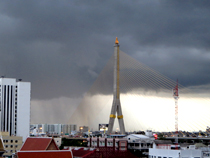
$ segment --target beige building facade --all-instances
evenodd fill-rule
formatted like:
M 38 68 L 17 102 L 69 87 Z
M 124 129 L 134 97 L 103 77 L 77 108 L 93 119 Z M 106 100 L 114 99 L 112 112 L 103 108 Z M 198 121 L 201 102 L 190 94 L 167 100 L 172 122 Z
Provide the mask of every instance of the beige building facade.
M 9 136 L 9 132 L 0 132 L 0 134 L 2 138 L 4 144 L 5 152 L 3 155 L 4 156 L 10 156 L 14 153 L 18 151 L 19 151 L 22 146 L 23 142 L 23 138 L 19 136 Z

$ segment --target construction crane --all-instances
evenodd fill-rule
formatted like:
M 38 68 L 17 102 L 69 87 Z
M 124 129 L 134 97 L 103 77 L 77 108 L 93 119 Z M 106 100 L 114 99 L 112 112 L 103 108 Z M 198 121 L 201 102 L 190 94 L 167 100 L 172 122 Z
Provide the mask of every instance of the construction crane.
M 178 150 L 178 101 L 179 97 L 178 90 L 178 80 L 177 78 L 177 83 L 174 89 L 173 90 L 173 95 L 175 102 L 175 130 L 176 136 L 175 143 L 177 147 Z

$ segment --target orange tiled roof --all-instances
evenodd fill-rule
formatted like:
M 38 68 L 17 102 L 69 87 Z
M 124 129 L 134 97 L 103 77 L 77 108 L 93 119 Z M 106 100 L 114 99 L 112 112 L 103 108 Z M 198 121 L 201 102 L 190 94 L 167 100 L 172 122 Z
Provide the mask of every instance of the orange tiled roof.
M 73 158 L 73 156 L 71 152 L 72 151 L 67 150 L 69 151 L 65 150 L 46 150 L 48 151 L 44 150 L 46 151 L 21 151 L 17 152 L 18 158 Z
M 54 149 L 55 150 L 59 150 L 53 138 L 47 137 L 28 137 L 20 150 L 21 151 L 36 150 L 48 150 L 49 145 L 52 144 L 53 144 L 54 147 L 50 150 Z

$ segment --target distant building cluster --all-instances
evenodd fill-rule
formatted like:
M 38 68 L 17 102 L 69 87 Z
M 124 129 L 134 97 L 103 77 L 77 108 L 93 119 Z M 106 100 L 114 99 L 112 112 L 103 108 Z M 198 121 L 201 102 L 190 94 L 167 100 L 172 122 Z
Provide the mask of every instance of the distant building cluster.
M 73 133 L 71 132 L 77 131 L 77 125 L 73 124 L 31 124 L 30 127 L 30 135 L 36 135 L 49 134 L 66 135 L 70 135 Z

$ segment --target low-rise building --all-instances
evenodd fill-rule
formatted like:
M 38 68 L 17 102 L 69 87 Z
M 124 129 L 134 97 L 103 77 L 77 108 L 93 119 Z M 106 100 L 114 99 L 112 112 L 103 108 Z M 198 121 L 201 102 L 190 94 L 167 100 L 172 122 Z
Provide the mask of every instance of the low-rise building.
M 4 144 L 5 152 L 3 155 L 5 157 L 11 156 L 14 153 L 18 151 L 19 151 L 22 146 L 23 142 L 23 137 L 19 136 L 11 136 L 10 137 L 9 132 L 0 132 L 0 134 L 2 138 Z
M 23 145 L 20 150 L 21 151 L 39 150 L 59 150 L 59 149 L 56 144 L 53 138 L 47 137 L 28 137 Z
M 134 151 L 138 150 L 141 155 L 143 154 L 144 155 L 148 155 L 149 149 L 150 148 L 152 147 L 154 139 L 154 137 L 150 137 L 145 135 L 139 134 L 131 134 L 125 137 L 127 139 L 128 143 L 128 149 Z
M 210 147 L 206 146 L 205 145 L 201 143 L 197 143 L 193 145 L 189 145 L 181 147 L 179 145 L 175 145 L 170 141 L 159 140 L 155 140 L 152 148 L 149 149 L 149 158 L 193 158 L 210 158 Z
M 53 138 L 45 137 L 28 137 L 25 142 L 21 149 L 17 153 L 18 158 L 62 158 L 73 158 L 72 152 L 70 150 L 64 151 L 66 150 L 59 150 L 59 149 L 56 144 Z
M 91 138 L 87 138 L 87 142 L 88 142 L 87 146 L 90 147 L 108 147 L 115 148 L 117 150 L 123 151 L 127 150 L 127 139 L 125 138 L 104 138 L 95 137 Z

